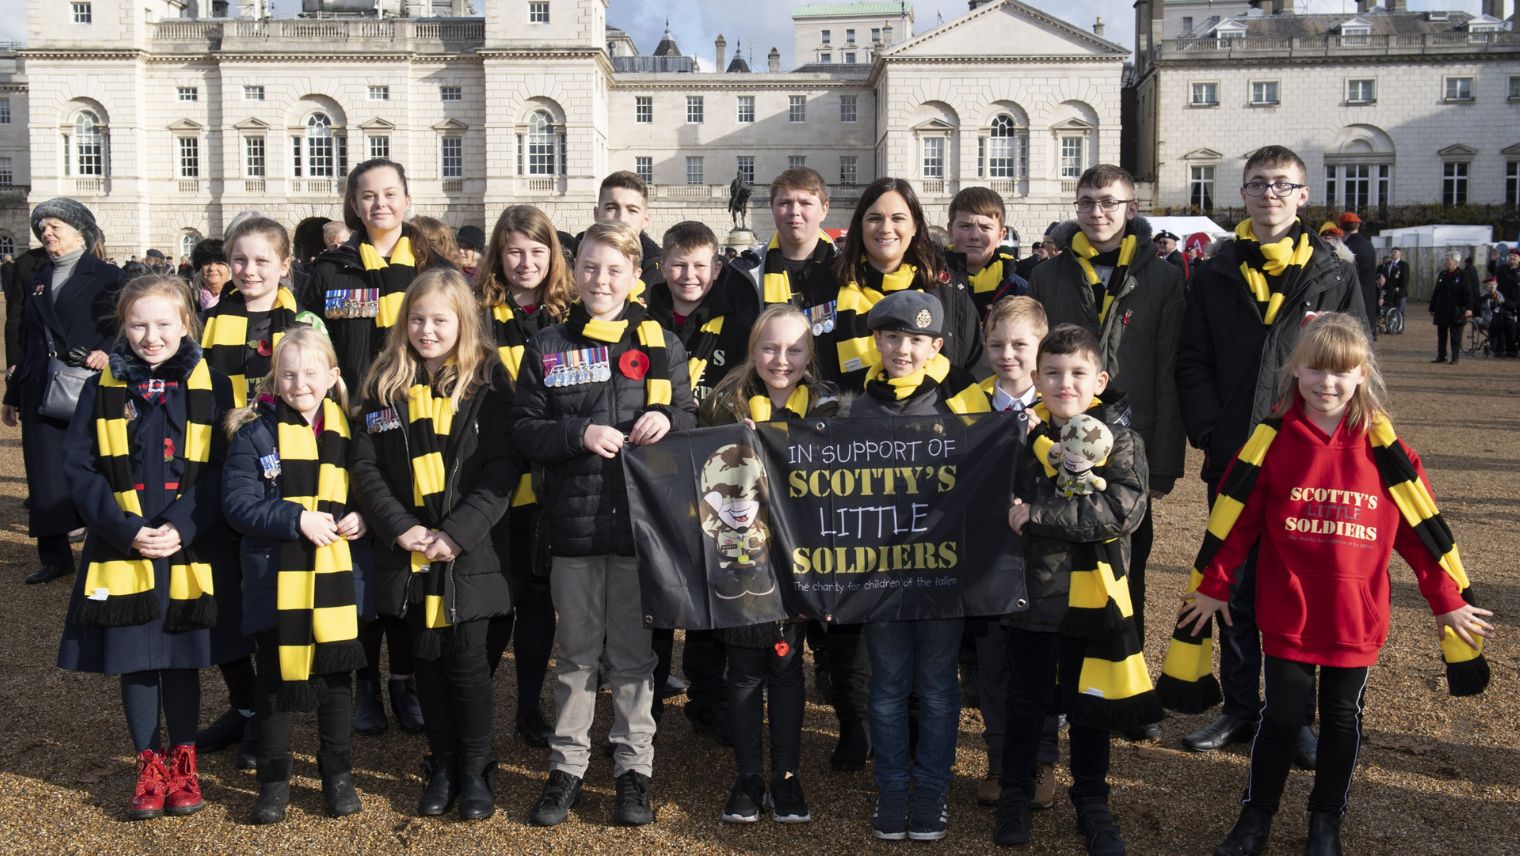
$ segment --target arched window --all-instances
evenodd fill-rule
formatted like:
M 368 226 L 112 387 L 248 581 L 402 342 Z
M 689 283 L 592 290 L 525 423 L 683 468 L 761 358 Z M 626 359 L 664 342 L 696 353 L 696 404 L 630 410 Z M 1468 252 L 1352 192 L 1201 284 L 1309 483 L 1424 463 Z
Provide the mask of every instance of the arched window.
M 528 175 L 555 175 L 559 173 L 557 160 L 558 150 L 557 134 L 551 114 L 543 109 L 533 113 L 529 119 L 528 140 Z
M 83 110 L 76 117 L 73 129 L 73 148 L 72 157 L 76 176 L 105 176 L 105 148 L 104 135 L 101 130 L 99 117 L 91 110 Z
M 1019 155 L 1017 130 L 1013 118 L 1007 114 L 998 114 L 991 123 L 988 145 L 988 176 L 994 178 L 1014 178 L 1018 176 Z
M 191 255 L 195 247 L 202 239 L 200 235 L 193 231 L 187 231 L 182 236 L 180 240 L 180 255 L 187 257 Z
M 324 113 L 313 113 L 308 119 L 305 132 L 308 167 L 308 175 L 312 177 L 333 177 L 335 163 L 334 156 L 334 142 L 331 119 Z
M 0 256 L 9 255 L 15 252 L 15 240 L 8 234 L 0 233 Z

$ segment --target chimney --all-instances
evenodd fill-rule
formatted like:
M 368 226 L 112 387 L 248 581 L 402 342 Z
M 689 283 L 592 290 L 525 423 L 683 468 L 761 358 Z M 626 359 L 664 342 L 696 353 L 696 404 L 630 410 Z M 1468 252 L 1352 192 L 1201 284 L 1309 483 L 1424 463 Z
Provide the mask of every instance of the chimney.
M 980 7 L 986 5 L 989 0 L 969 0 L 969 10 L 974 11 Z
M 1484 0 L 1482 13 L 1501 20 L 1504 18 L 1504 0 Z
M 1104 25 L 1101 16 L 1097 16 L 1092 27 L 1093 34 L 1101 38 L 1104 33 Z
M 884 46 L 890 46 L 894 43 L 892 37 L 893 29 L 891 23 L 885 23 L 882 29 L 882 38 Z
M 1374 0 L 1357 0 L 1356 5 L 1356 11 L 1360 14 L 1369 12 L 1373 4 Z
M 780 64 L 780 55 L 779 51 L 776 47 L 772 47 L 768 55 L 768 71 L 772 73 L 779 73 L 781 69 Z
M 726 69 L 726 49 L 727 45 L 725 37 L 720 33 L 715 40 L 715 46 L 716 62 L 715 71 L 721 73 Z
M 1408 11 L 1407 4 L 1407 0 L 1387 0 L 1387 4 L 1386 8 L 1389 13 L 1404 13 Z
M 1290 14 L 1294 12 L 1294 5 L 1293 0 L 1272 0 L 1272 10 L 1273 14 L 1281 14 L 1288 13 Z

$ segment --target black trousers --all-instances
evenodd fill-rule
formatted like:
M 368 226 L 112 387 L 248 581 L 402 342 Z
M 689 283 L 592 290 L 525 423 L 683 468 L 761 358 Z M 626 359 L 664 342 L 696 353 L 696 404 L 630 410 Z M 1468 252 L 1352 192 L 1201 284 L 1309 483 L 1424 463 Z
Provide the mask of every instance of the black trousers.
M 833 691 L 833 707 L 841 726 L 857 723 L 867 728 L 869 723 L 868 700 L 870 669 L 869 655 L 864 637 L 864 625 L 828 624 L 826 628 L 825 666 L 830 675 Z
M 493 678 L 509 642 L 513 646 L 517 685 L 516 711 L 520 714 L 540 705 L 557 626 L 550 589 L 546 582 L 535 579 L 514 587 L 516 605 L 513 614 L 490 619 L 487 643 L 487 661 Z
M 711 630 L 687 630 L 684 637 L 682 671 L 688 683 L 687 710 L 689 714 L 704 712 L 726 702 L 724 671 L 726 660 L 723 644 Z M 657 628 L 653 632 L 652 645 L 657 657 L 657 664 L 653 675 L 654 687 L 657 695 L 668 679 L 672 669 L 674 630 Z
M 1084 643 L 1057 634 L 1009 628 L 1008 646 L 1010 670 L 1006 706 L 1006 727 L 1000 782 L 1005 791 L 1012 790 L 1026 800 L 1033 797 L 1035 771 L 1048 718 L 1060 696 L 1060 709 L 1066 709 L 1078 683 Z M 1075 804 L 1106 801 L 1110 790 L 1107 781 L 1110 750 L 1110 731 L 1069 723 L 1070 766 L 1073 780 L 1070 795 Z
M 1466 322 L 1458 322 L 1453 324 L 1437 324 L 1438 353 L 1437 359 L 1447 359 L 1449 340 L 1451 347 L 1450 361 L 1454 363 L 1458 361 L 1462 347 L 1462 337 Z
M 219 664 L 219 670 L 227 687 L 230 707 L 239 711 L 256 710 L 257 700 L 257 683 L 255 673 L 254 659 L 252 655 Z
M 459 623 L 443 631 L 445 636 L 440 656 L 435 660 L 416 657 L 416 676 L 427 741 L 432 756 L 456 755 L 464 769 L 477 773 L 492 756 L 491 741 L 492 706 L 490 672 L 487 660 L 487 640 L 490 618 Z M 408 609 L 407 624 L 412 633 L 424 632 L 422 608 Z
M 358 679 L 378 681 L 380 676 L 381 644 L 384 639 L 389 652 L 390 662 L 389 674 L 394 675 L 409 676 L 416 672 L 410 634 L 406 623 L 403 619 L 392 616 L 382 616 L 373 621 L 362 623 L 359 630 L 359 637 L 364 649 L 367 665 L 356 672 Z
M 44 566 L 60 566 L 74 568 L 75 564 L 72 550 L 67 533 L 42 536 L 36 538 L 37 551 L 39 563 Z
M 1154 529 L 1151 502 L 1147 499 L 1146 510 L 1139 527 L 1131 536 L 1131 565 L 1126 572 L 1128 587 L 1130 594 L 1137 633 L 1143 651 L 1145 639 L 1145 575 L 1154 540 Z
M 1242 799 L 1247 806 L 1273 814 L 1278 810 L 1294 754 L 1295 738 L 1300 726 L 1303 707 L 1314 703 L 1316 666 L 1267 655 L 1265 659 L 1265 699 L 1263 714 L 1251 751 L 1248 786 Z M 1360 745 L 1368 668 L 1318 667 L 1320 731 L 1314 783 L 1308 802 L 1309 810 L 1344 814 L 1349 800 L 1349 790 Z
M 256 725 L 259 737 L 258 776 L 260 781 L 282 781 L 289 778 L 291 765 L 290 744 L 293 714 L 278 711 L 275 706 L 281 683 L 278 642 L 274 630 L 255 636 L 257 664 Z M 353 702 L 350 672 L 313 676 L 312 683 L 318 697 L 317 718 L 320 748 L 316 754 L 321 775 L 326 776 L 352 771 L 352 724 Z
M 800 768 L 800 745 L 805 693 L 801 650 L 805 632 L 803 623 L 790 623 L 781 625 L 781 637 L 788 647 L 786 655 L 779 657 L 774 647 L 756 648 L 727 645 L 727 699 L 733 730 L 736 763 L 739 776 L 763 774 L 763 732 L 768 707 L 772 775 Z

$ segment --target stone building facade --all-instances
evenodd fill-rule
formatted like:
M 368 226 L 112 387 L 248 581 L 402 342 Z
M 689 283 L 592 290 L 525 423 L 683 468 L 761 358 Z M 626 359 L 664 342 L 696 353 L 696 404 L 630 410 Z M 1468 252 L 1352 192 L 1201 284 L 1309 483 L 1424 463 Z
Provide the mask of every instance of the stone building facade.
M 1410 12 L 1397 0 L 1382 8 L 1362 1 L 1359 10 L 1342 14 L 1295 14 L 1292 0 L 1141 0 L 1136 4 L 1137 44 L 1134 91 L 1136 146 L 1130 167 L 1149 185 L 1150 203 L 1159 208 L 1240 207 L 1238 188 L 1246 154 L 1270 141 L 1290 146 L 1306 160 L 1312 203 L 1374 213 L 1383 206 L 1418 203 L 1505 204 L 1520 210 L 1520 33 L 1506 16 L 1506 0 L 1484 0 L 1484 13 Z
M 1076 175 L 1095 161 L 1119 159 L 1119 93 L 1126 48 L 1015 0 L 971 0 L 965 15 L 915 36 L 909 3 L 836 3 L 795 8 L 801 66 L 784 72 L 773 49 L 757 72 L 739 57 L 722 71 L 694 72 L 697 63 L 679 55 L 637 57 L 627 34 L 607 24 L 607 0 L 487 0 L 472 5 L 485 16 L 408 17 L 467 6 L 406 0 L 402 16 L 267 18 L 262 0 L 241 0 L 233 18 L 187 17 L 201 10 L 185 0 L 29 0 L 26 47 L 0 54 L 0 98 L 10 98 L 11 125 L 0 124 L 0 158 L 11 157 L 12 184 L 0 188 L 0 238 L 25 245 L 27 206 L 55 195 L 74 196 L 94 208 L 118 258 L 152 246 L 182 252 L 201 236 L 218 234 L 238 211 L 257 208 L 290 224 L 311 215 L 338 217 L 345 169 L 373 155 L 386 155 L 408 167 L 415 212 L 486 226 L 506 204 L 538 204 L 570 232 L 589 223 L 600 178 L 614 169 L 634 170 L 651 181 L 654 232 L 688 217 L 724 227 L 728 183 L 740 172 L 757 185 L 753 208 L 763 209 L 771 177 L 800 162 L 824 174 L 835 200 L 827 225 L 844 226 L 861 187 L 882 174 L 903 176 L 920 188 L 932 221 L 943 224 L 949 200 L 961 187 L 986 183 L 1003 193 L 1026 244 L 1051 220 L 1066 216 Z M 825 64 L 820 50 L 824 28 L 845 47 L 849 29 L 862 49 L 853 64 L 836 50 Z M 758 209 L 752 225 L 766 238 L 769 219 Z

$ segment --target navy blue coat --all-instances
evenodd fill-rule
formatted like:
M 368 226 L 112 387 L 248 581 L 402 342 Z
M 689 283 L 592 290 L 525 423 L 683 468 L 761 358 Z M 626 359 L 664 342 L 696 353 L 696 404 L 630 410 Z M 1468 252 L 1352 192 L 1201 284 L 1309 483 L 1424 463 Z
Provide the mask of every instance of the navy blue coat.
M 7 388 L 3 403 L 18 407 L 22 426 L 22 439 L 29 495 L 29 526 L 32 537 L 64 534 L 82 525 L 61 472 L 67 423 L 37 414 L 48 382 L 48 339 L 45 331 L 51 329 L 59 356 L 76 347 L 110 352 L 117 332 L 114 302 L 123 280 L 118 268 L 87 253 L 78 262 L 70 279 L 60 287 L 55 301 L 51 295 L 52 261 L 42 264 L 20 290 L 23 299 L 19 358 Z
M 117 674 L 172 668 L 201 668 L 245 656 L 252 650 L 238 629 L 242 606 L 236 561 L 221 510 L 221 470 L 227 447 L 221 430 L 214 430 L 209 460 L 194 483 L 178 494 L 164 485 L 177 482 L 185 470 L 182 456 L 164 460 L 165 439 L 172 439 L 176 449 L 183 449 L 186 418 L 184 381 L 200 356 L 200 347 L 188 337 L 177 354 L 152 373 L 123 344 L 112 354 L 112 370 L 129 382 L 130 399 L 138 414 L 127 423 L 134 482 L 145 486 L 139 493 L 144 516 L 129 515 L 118 506 L 105 476 L 97 470 L 93 412 L 96 382 L 86 386 L 66 437 L 63 467 L 68 487 L 89 529 L 68 610 L 57 665 L 68 670 Z M 132 540 L 143 526 L 156 526 L 170 522 L 195 549 L 198 560 L 211 563 L 219 620 L 214 628 L 170 633 L 163 626 L 168 605 L 169 559 L 155 560 L 155 579 L 160 618 L 143 624 L 119 627 L 80 627 L 73 620 L 83 596 L 86 577 L 83 567 L 99 555 L 104 543 L 130 554 Z M 182 384 L 151 403 L 143 397 L 136 382 L 151 377 L 180 380 Z M 231 383 L 224 375 L 212 372 L 217 425 L 232 405 Z
M 275 629 L 277 606 L 277 580 L 282 543 L 302 538 L 299 528 L 301 506 L 283 500 L 278 478 L 266 478 L 261 460 L 277 451 L 277 423 L 272 407 L 264 407 L 258 419 L 242 426 L 231 441 L 222 476 L 222 507 L 229 527 L 241 535 L 238 551 L 242 576 L 242 634 L 250 636 Z M 375 615 L 369 581 L 373 565 L 372 546 L 367 538 L 349 542 L 354 568 L 355 593 L 361 620 L 373 620 Z

